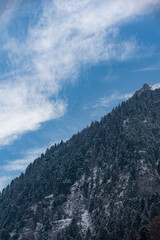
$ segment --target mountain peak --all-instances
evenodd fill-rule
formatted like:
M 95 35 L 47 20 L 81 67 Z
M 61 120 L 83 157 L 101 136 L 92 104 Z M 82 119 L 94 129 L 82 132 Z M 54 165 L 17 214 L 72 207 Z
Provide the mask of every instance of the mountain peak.
M 139 97 L 140 96 L 142 92 L 150 90 L 153 91 L 160 88 L 160 83 L 154 84 L 155 85 L 150 85 L 146 83 L 145 83 L 142 88 L 136 91 L 136 95 L 137 93 Z
M 146 83 L 145 83 L 142 88 L 144 90 L 150 90 L 151 88 L 151 86 Z
M 145 83 L 142 88 L 136 91 L 135 94 L 138 94 L 136 95 L 140 96 L 142 92 L 146 91 L 151 90 L 151 86 L 146 83 Z

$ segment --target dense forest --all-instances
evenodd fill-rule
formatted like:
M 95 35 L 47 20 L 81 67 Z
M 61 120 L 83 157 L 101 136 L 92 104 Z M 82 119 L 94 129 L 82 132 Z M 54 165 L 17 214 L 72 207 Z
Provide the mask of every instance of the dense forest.
M 26 171 L 17 178 L 13 180 L 9 186 L 3 190 L 0 196 L 0 240 L 118 240 L 160 240 L 160 89 L 153 90 L 146 84 L 139 90 L 127 101 L 123 102 L 108 114 L 102 118 L 100 122 L 96 121 L 79 133 L 73 136 L 70 140 L 54 145 L 27 167 Z

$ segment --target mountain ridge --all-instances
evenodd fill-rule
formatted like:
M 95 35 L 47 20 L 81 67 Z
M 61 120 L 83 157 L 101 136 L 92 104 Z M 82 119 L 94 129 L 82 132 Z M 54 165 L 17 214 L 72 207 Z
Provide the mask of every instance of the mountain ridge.
M 8 187 L 2 191 L 0 198 L 0 239 L 15 239 L 19 240 L 26 239 L 49 239 L 67 240 L 74 239 L 86 239 L 131 240 L 154 239 L 152 228 L 156 225 L 158 220 L 153 225 L 152 220 L 160 215 L 160 147 L 160 91 L 159 87 L 152 87 L 146 84 L 141 89 L 136 91 L 132 97 L 118 106 L 110 113 L 103 117 L 100 122 L 96 121 L 64 143 L 62 140 L 59 145 L 54 145 L 27 167 L 26 172 L 19 177 L 12 181 Z

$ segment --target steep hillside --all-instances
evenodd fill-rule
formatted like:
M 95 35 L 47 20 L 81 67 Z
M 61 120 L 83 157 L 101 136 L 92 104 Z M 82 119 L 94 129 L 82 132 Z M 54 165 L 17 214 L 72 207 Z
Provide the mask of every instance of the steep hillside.
M 127 101 L 123 103 L 106 116 L 102 118 L 100 122 L 95 122 L 81 132 L 73 136 L 69 141 L 53 146 L 27 167 L 26 172 L 11 182 L 10 186 L 4 189 L 0 197 L 0 240 L 11 240 L 84 240 L 144 240 L 151 239 L 155 240 L 160 239 L 160 121 L 160 89 L 152 88 L 146 84 Z

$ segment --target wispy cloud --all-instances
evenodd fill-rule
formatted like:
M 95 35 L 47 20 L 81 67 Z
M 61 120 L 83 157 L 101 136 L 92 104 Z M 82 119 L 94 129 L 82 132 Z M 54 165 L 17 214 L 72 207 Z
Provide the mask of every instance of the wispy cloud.
M 7 176 L 3 176 L 1 177 L 0 178 L 0 191 L 8 184 L 11 179 L 11 177 Z
M 99 118 L 99 116 L 102 116 L 108 112 L 108 108 L 109 110 L 122 101 L 124 101 L 128 99 L 133 96 L 133 93 L 128 93 L 122 94 L 117 91 L 115 91 L 110 95 L 108 95 L 104 97 L 102 97 L 98 99 L 94 102 L 88 103 L 90 104 L 85 105 L 83 109 L 86 110 L 90 111 L 91 116 L 94 117 Z
M 14 0 L 16 1 L 9 0 L 5 1 L 7 0 L 1 0 L 0 15 L 0 19 L 1 25 L 0 23 L 0 28 L 3 28 L 4 29 L 9 22 L 9 20 L 10 22 L 15 13 L 18 7 L 21 2 L 21 0 Z
M 45 153 L 48 146 L 42 146 L 44 147 L 36 148 L 28 149 L 28 150 L 21 153 L 22 157 L 14 160 L 6 161 L 6 164 L 1 166 L 0 186 L 0 191 L 10 183 L 10 181 L 16 177 L 18 173 L 24 172 L 27 166 L 31 163 L 37 158 L 41 156 L 42 152 L 43 154 Z M 52 142 L 50 142 L 50 146 L 52 146 L 56 143 L 60 143 L 61 139 L 60 141 Z M 64 142 L 68 140 L 66 139 L 62 141 Z
M 117 92 L 114 92 L 112 95 L 105 97 L 100 98 L 97 102 L 97 103 L 92 106 L 92 108 L 107 107 L 108 107 L 112 104 L 118 101 L 122 100 L 126 100 L 132 96 L 134 94 L 132 93 L 121 94 Z
M 10 161 L 5 165 L 2 167 L 3 171 L 12 171 L 10 172 L 17 171 L 24 171 L 29 164 L 30 163 L 38 157 L 43 153 L 44 153 L 46 149 L 45 147 L 43 148 L 37 148 L 31 149 L 27 151 L 24 153 L 22 158 L 16 160 Z
M 80 65 L 95 64 L 101 61 L 108 61 L 112 59 L 122 61 L 133 57 L 138 50 L 138 47 L 135 38 L 125 39 L 121 40 L 119 30 L 119 28 L 124 22 L 132 20 L 137 16 L 148 13 L 156 7 L 160 2 L 159 0 L 129 0 L 127 3 L 123 0 L 118 0 L 114 1 L 108 0 L 104 0 L 100 1 L 96 0 L 61 0 L 63 1 L 56 0 L 52 1 L 44 1 L 42 5 L 42 10 L 35 22 L 27 28 L 25 37 L 18 34 L 10 33 L 6 27 L 7 43 L 1 34 L 1 39 L 2 44 L 0 53 L 7 56 L 7 72 L 17 72 L 16 76 L 14 75 L 0 82 L 0 145 L 4 145 L 9 143 L 25 132 L 37 129 L 42 122 L 62 116 L 66 112 L 67 103 L 59 98 L 59 94 L 66 81 L 71 82 L 77 78 Z M 20 14 L 21 1 L 16 1 L 12 4 L 1 13 L 1 19 L 8 18 L 7 25 L 18 7 L 16 14 Z M 22 29 L 26 26 L 21 25 Z M 21 71 L 20 75 L 17 71 Z
M 148 66 L 143 68 L 138 69 L 132 72 L 140 72 L 149 71 L 153 71 L 160 70 L 160 63 L 156 63 L 158 64 Z

